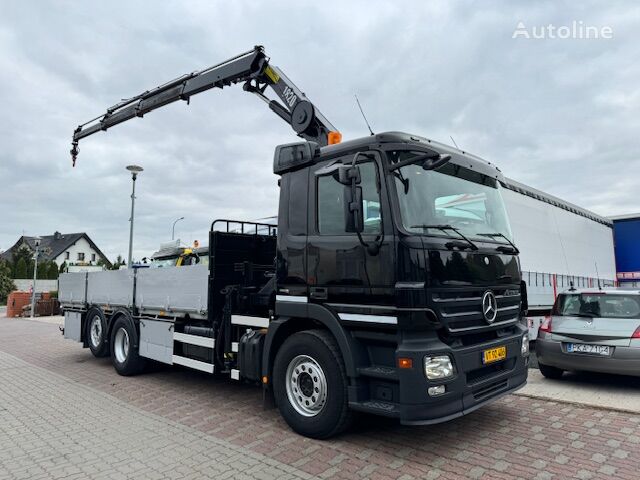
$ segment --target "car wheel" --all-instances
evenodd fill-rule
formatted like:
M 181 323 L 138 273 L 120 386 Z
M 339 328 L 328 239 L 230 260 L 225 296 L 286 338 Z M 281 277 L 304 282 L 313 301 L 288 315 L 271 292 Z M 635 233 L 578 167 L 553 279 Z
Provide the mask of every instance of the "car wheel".
M 338 434 L 347 428 L 351 421 L 352 415 L 348 407 L 347 378 L 343 359 L 335 341 L 329 333 L 321 330 L 311 330 L 294 334 L 286 340 L 277 353 L 274 365 L 274 392 L 276 403 L 284 419 L 292 429 L 302 435 L 319 439 L 325 439 Z
M 556 367 L 539 364 L 539 369 L 542 374 L 545 378 L 554 379 L 560 379 L 565 371 L 561 369 Z
M 89 347 L 93 355 L 98 358 L 106 356 L 109 354 L 109 348 L 107 340 L 107 331 L 106 320 L 103 312 L 97 308 L 93 308 L 87 313 L 86 334 L 86 339 Z
M 117 372 L 121 375 L 126 376 L 134 375 L 143 371 L 146 363 L 145 359 L 139 356 L 135 343 L 136 334 L 130 321 L 123 316 L 118 316 L 112 329 L 110 346 L 112 363 Z

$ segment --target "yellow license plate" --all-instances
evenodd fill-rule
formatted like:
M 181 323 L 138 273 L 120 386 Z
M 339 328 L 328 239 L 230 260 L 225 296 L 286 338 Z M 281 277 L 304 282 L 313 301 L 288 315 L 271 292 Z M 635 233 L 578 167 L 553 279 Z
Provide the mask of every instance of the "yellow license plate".
M 501 346 L 483 351 L 483 363 L 486 364 L 491 363 L 502 360 L 506 359 L 506 346 Z

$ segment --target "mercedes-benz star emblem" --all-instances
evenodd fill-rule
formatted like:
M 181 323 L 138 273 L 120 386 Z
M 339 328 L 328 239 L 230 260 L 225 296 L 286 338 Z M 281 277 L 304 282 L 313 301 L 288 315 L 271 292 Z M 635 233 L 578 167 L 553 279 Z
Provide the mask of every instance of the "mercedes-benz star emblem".
M 496 318 L 497 314 L 497 301 L 494 293 L 490 289 L 483 294 L 482 301 L 482 312 L 485 320 L 490 324 L 494 322 Z

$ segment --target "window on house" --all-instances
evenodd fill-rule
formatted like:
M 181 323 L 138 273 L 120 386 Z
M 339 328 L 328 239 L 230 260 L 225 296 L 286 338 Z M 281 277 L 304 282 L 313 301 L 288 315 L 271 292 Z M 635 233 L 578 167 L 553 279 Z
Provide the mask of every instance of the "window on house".
M 65 253 L 65 260 L 69 260 L 70 258 L 70 252 L 68 251 L 66 252 Z
M 77 260 L 80 261 L 84 261 L 85 259 L 85 254 L 83 252 L 79 252 L 77 255 Z
M 94 262 L 96 261 L 96 255 L 97 254 L 93 253 L 91 255 L 91 261 Z

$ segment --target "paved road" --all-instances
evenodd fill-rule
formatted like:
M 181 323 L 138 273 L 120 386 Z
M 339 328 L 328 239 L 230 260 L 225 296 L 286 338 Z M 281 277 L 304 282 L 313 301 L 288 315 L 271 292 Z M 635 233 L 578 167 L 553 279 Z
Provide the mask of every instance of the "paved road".
M 119 377 L 106 359 L 95 359 L 77 344 L 62 339 L 55 325 L 19 319 L 0 319 L 0 478 L 203 478 L 347 478 L 351 479 L 472 478 L 501 479 L 514 478 L 636 478 L 640 461 L 640 416 L 516 396 L 510 396 L 459 420 L 432 427 L 402 427 L 392 421 L 366 417 L 354 430 L 334 440 L 322 442 L 303 438 L 291 432 L 275 411 L 262 411 L 260 389 L 173 368 L 161 368 L 134 378 Z

